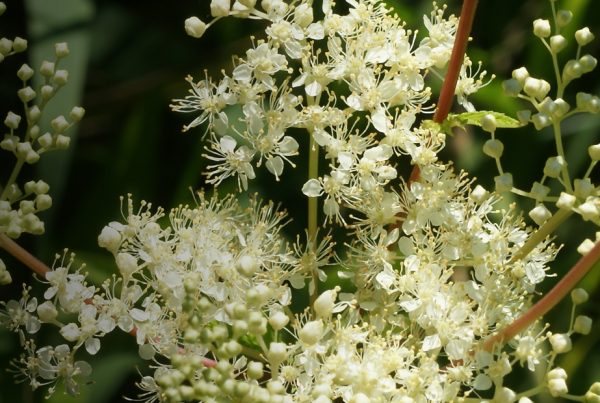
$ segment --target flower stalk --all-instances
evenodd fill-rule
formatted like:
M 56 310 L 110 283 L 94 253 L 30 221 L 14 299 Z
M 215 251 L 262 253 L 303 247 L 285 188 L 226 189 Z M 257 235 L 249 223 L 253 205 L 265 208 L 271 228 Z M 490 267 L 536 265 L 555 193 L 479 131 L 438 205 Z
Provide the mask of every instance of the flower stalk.
M 43 278 L 51 269 L 46 265 L 26 250 L 11 239 L 4 233 L 0 233 L 0 247 L 6 250 L 10 254 L 37 274 Z

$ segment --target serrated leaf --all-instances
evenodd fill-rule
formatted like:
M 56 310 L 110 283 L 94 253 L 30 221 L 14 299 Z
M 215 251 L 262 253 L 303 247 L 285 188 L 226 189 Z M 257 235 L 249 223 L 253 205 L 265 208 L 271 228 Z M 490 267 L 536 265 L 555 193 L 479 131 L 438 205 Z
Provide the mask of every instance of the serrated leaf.
M 477 111 L 475 112 L 467 112 L 459 114 L 449 114 L 443 128 L 461 127 L 467 125 L 481 126 L 481 121 L 484 116 L 491 115 L 496 119 L 497 127 L 500 128 L 516 128 L 524 125 L 516 119 L 499 112 L 491 111 Z

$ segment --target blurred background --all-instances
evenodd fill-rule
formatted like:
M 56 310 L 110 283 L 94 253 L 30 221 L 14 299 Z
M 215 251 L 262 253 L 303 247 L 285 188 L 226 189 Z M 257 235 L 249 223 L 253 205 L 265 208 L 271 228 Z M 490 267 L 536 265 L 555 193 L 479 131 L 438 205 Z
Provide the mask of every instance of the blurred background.
M 49 265 L 65 247 L 74 252 L 97 284 L 116 271 L 110 254 L 97 246 L 97 236 L 106 223 L 121 219 L 119 196 L 132 193 L 135 201 L 143 199 L 167 208 L 193 202 L 191 189 L 203 188 L 202 128 L 181 134 L 181 127 L 194 116 L 170 112 L 170 99 L 184 97 L 189 89 L 184 76 L 203 77 L 205 68 L 215 78 L 221 69 L 230 70 L 232 56 L 246 51 L 250 35 L 261 36 L 262 23 L 231 18 L 217 22 L 199 41 L 184 34 L 183 21 L 192 15 L 209 20 L 209 0 L 172 2 L 119 0 L 4 0 L 9 9 L 0 19 L 0 36 L 28 38 L 29 52 L 8 58 L 0 66 L 0 114 L 20 110 L 16 92 L 21 84 L 14 74 L 23 62 L 37 69 L 43 59 L 52 58 L 54 42 L 68 41 L 71 54 L 60 66 L 69 70 L 69 82 L 47 110 L 48 118 L 67 113 L 74 104 L 86 108 L 86 116 L 76 130 L 71 130 L 72 142 L 68 151 L 49 154 L 20 178 L 42 179 L 50 184 L 54 205 L 44 217 L 47 233 L 40 237 L 24 235 L 18 241 Z M 479 110 L 494 109 L 513 115 L 524 105 L 502 95 L 500 85 L 513 69 L 525 65 L 534 76 L 552 79 L 551 61 L 545 49 L 531 33 L 531 22 L 537 18 L 550 18 L 550 2 L 546 0 L 481 0 L 475 22 L 469 52 L 473 61 L 482 60 L 487 71 L 498 77 L 472 100 Z M 81 387 L 81 396 L 72 399 L 59 391 L 48 401 L 101 403 L 124 401 L 123 396 L 136 397 L 135 381 L 146 371 L 146 363 L 139 360 L 133 338 L 113 333 L 103 340 L 101 352 L 92 361 L 94 382 Z M 555 154 L 551 132 L 538 133 L 529 127 L 497 133 L 505 145 L 504 167 L 514 175 L 517 185 L 529 189 L 531 182 L 539 180 L 546 157 Z M 574 351 L 559 362 L 569 374 L 573 394 L 582 394 L 593 381 L 600 381 L 600 320 L 587 337 L 575 337 Z M 488 135 L 477 131 L 457 131 L 444 157 L 478 178 L 478 182 L 491 189 L 496 172 L 493 162 L 480 151 Z M 564 127 L 568 163 L 573 172 L 584 173 L 588 165 L 587 147 L 600 141 L 600 117 L 587 115 L 570 119 Z M 19 351 L 18 338 L 0 328 L 0 402 L 43 402 L 43 390 L 32 392 L 27 384 L 14 384 L 12 375 L 4 370 Z M 300 188 L 305 178 L 294 179 L 288 167 L 280 183 L 275 182 L 270 174 L 260 173 L 251 190 L 280 203 L 294 216 L 306 206 Z M 560 230 L 556 239 L 566 244 L 553 269 L 559 278 L 578 258 L 574 248 L 586 237 L 592 237 L 595 229 L 573 216 Z M 595 0 L 557 1 L 557 5 L 574 11 L 575 17 L 564 33 L 571 45 L 563 54 L 573 58 L 575 48 L 572 32 L 586 25 L 599 37 L 600 19 Z M 422 27 L 422 16 L 432 8 L 430 1 L 388 0 L 410 28 Z M 40 287 L 29 271 L 2 253 L 2 257 L 14 278 L 13 286 L 0 289 L 1 300 L 19 297 L 21 282 Z M 586 277 L 582 284 L 590 293 L 591 299 L 579 312 L 600 319 L 600 266 Z M 600 94 L 600 76 L 597 71 L 572 84 L 567 101 L 571 103 L 577 90 Z M 567 300 L 547 317 L 557 331 L 567 330 L 571 305 Z M 4 183 L 14 162 L 6 153 L 0 154 L 0 181 Z M 303 216 L 288 227 L 290 238 L 303 231 Z M 514 377 L 526 387 L 533 374 L 515 371 Z M 600 56 L 600 40 L 586 47 L 584 52 Z M 39 333 L 39 345 L 56 341 L 51 334 Z M 461 1 L 449 0 L 449 12 L 459 14 Z M 527 211 L 534 206 L 531 201 L 515 199 Z M 550 288 L 557 279 L 548 279 L 543 287 Z

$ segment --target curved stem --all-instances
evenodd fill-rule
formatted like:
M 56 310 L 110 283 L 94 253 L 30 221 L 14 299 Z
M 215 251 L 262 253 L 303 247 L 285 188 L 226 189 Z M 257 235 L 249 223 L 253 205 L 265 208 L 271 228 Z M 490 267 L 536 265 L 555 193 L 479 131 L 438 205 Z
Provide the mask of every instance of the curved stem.
M 477 6 L 478 0 L 464 0 L 453 47 L 448 67 L 440 93 L 438 100 L 437 107 L 433 119 L 434 122 L 441 123 L 445 120 L 452 106 L 456 87 L 472 27 Z M 420 169 L 416 164 L 410 174 L 409 183 L 418 180 L 420 176 Z
M 467 46 L 477 6 L 478 0 L 465 0 L 462 7 L 460 18 L 448 67 L 438 101 L 437 108 L 433 120 L 438 123 L 442 123 L 446 118 L 452 105 L 456 87 Z
M 532 324 L 560 302 L 570 291 L 589 271 L 600 259 L 600 242 L 597 242 L 590 252 L 581 258 L 557 284 L 541 299 L 518 319 L 496 334 L 484 341 L 483 348 L 490 352 L 496 344 L 503 343 L 511 339 Z
M 37 274 L 43 278 L 51 269 L 46 265 L 23 248 L 7 236 L 6 234 L 0 233 L 0 247 L 6 250 L 10 254 L 18 260 L 28 267 Z

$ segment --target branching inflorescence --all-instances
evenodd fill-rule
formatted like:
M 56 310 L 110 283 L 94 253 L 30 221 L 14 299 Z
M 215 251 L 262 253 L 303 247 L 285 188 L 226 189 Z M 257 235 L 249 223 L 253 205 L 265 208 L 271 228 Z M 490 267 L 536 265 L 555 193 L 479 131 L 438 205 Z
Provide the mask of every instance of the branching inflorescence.
M 254 40 L 245 55 L 235 58 L 231 72 L 218 78 L 189 79 L 190 95 L 172 102 L 172 110 L 195 115 L 184 131 L 201 125 L 206 136 L 207 182 L 216 186 L 234 176 L 242 193 L 263 166 L 279 181 L 302 152 L 310 164 L 301 192 L 308 198 L 307 240 L 290 243 L 281 232 L 287 215 L 255 196 L 243 207 L 233 194 L 222 199 L 198 194 L 195 206 L 181 206 L 167 212 L 143 202 L 137 210 L 130 196 L 126 199 L 123 222 L 112 222 L 101 231 L 98 244 L 113 254 L 119 273 L 100 286 L 90 285 L 67 257 L 60 258 L 45 276 L 47 291 L 38 299 L 26 288 L 20 301 L 5 302 L 0 318 L 4 325 L 19 334 L 25 351 L 15 365 L 33 387 L 64 382 L 69 393 L 76 394 L 78 378 L 88 374 L 91 367 L 77 356 L 99 352 L 102 337 L 118 328 L 135 336 L 141 357 L 155 370 L 140 380 L 141 400 L 173 402 L 430 402 L 462 401 L 527 402 L 538 393 L 590 402 L 600 401 L 600 388 L 595 383 L 584 396 L 569 396 L 565 371 L 556 365 L 556 356 L 570 351 L 572 334 L 590 332 L 591 318 L 574 314 L 566 332 L 554 332 L 539 323 L 540 316 L 568 292 L 574 282 L 562 283 L 532 310 L 538 286 L 548 275 L 559 247 L 551 242 L 552 232 L 572 211 L 597 224 L 600 217 L 597 190 L 589 176 L 600 155 L 597 144 L 590 147 L 591 165 L 584 177 L 573 180 L 566 164 L 560 129 L 563 120 L 576 113 L 600 111 L 597 96 L 577 93 L 573 109 L 565 100 L 567 83 L 594 69 L 597 60 L 580 52 L 594 37 L 586 27 L 576 32 L 577 56 L 560 68 L 556 56 L 565 46 L 559 30 L 569 23 L 570 12 L 553 8 L 554 28 L 545 20 L 534 21 L 534 32 L 548 49 L 557 71 L 556 98 L 549 98 L 550 84 L 521 68 L 503 85 L 508 94 L 528 100 L 536 111 L 522 111 L 516 120 L 494 111 L 478 111 L 468 98 L 489 82 L 480 67 L 473 75 L 472 61 L 463 54 L 468 34 L 456 18 L 434 2 L 432 13 L 424 17 L 424 32 L 412 30 L 380 0 L 345 0 L 347 12 L 337 14 L 334 2 L 263 0 L 211 0 L 212 21 L 208 24 L 193 16 L 184 22 L 187 34 L 199 38 L 214 21 L 230 16 L 264 20 L 266 37 Z M 504 148 L 495 130 L 529 124 L 538 130 L 552 126 L 558 155 L 549 159 L 542 179 L 528 192 L 514 188 L 500 161 Z M 492 135 L 482 150 L 497 162 L 496 190 L 489 191 L 439 157 L 451 127 L 477 125 Z M 443 77 L 451 59 L 458 72 L 458 81 L 447 86 L 467 112 L 450 116 L 436 108 L 431 83 Z M 516 365 L 545 374 L 538 385 L 526 391 L 516 391 L 504 381 Z M 537 227 L 528 227 L 514 206 L 500 208 L 505 190 L 533 198 L 538 204 L 529 214 Z M 317 233 L 318 225 L 343 227 L 351 240 L 342 256 L 333 254 L 334 238 Z M 65 343 L 38 348 L 31 337 L 44 325 L 57 327 Z M 593 241 L 585 241 L 578 250 L 588 255 L 577 267 L 577 280 L 592 266 L 597 252 Z M 311 303 L 301 312 L 292 311 L 293 289 L 307 289 Z M 338 276 L 350 281 L 321 291 L 331 266 L 338 267 Z M 396 167 L 404 160 L 419 171 L 409 182 L 400 177 Z M 550 195 L 545 181 L 555 177 L 565 189 L 557 197 Z M 578 288 L 571 293 L 573 306 L 586 302 L 588 293 Z M 309 150 L 302 150 L 293 134 L 303 132 L 308 138 Z M 3 143 L 10 142 L 19 123 L 7 118 L 11 133 Z

